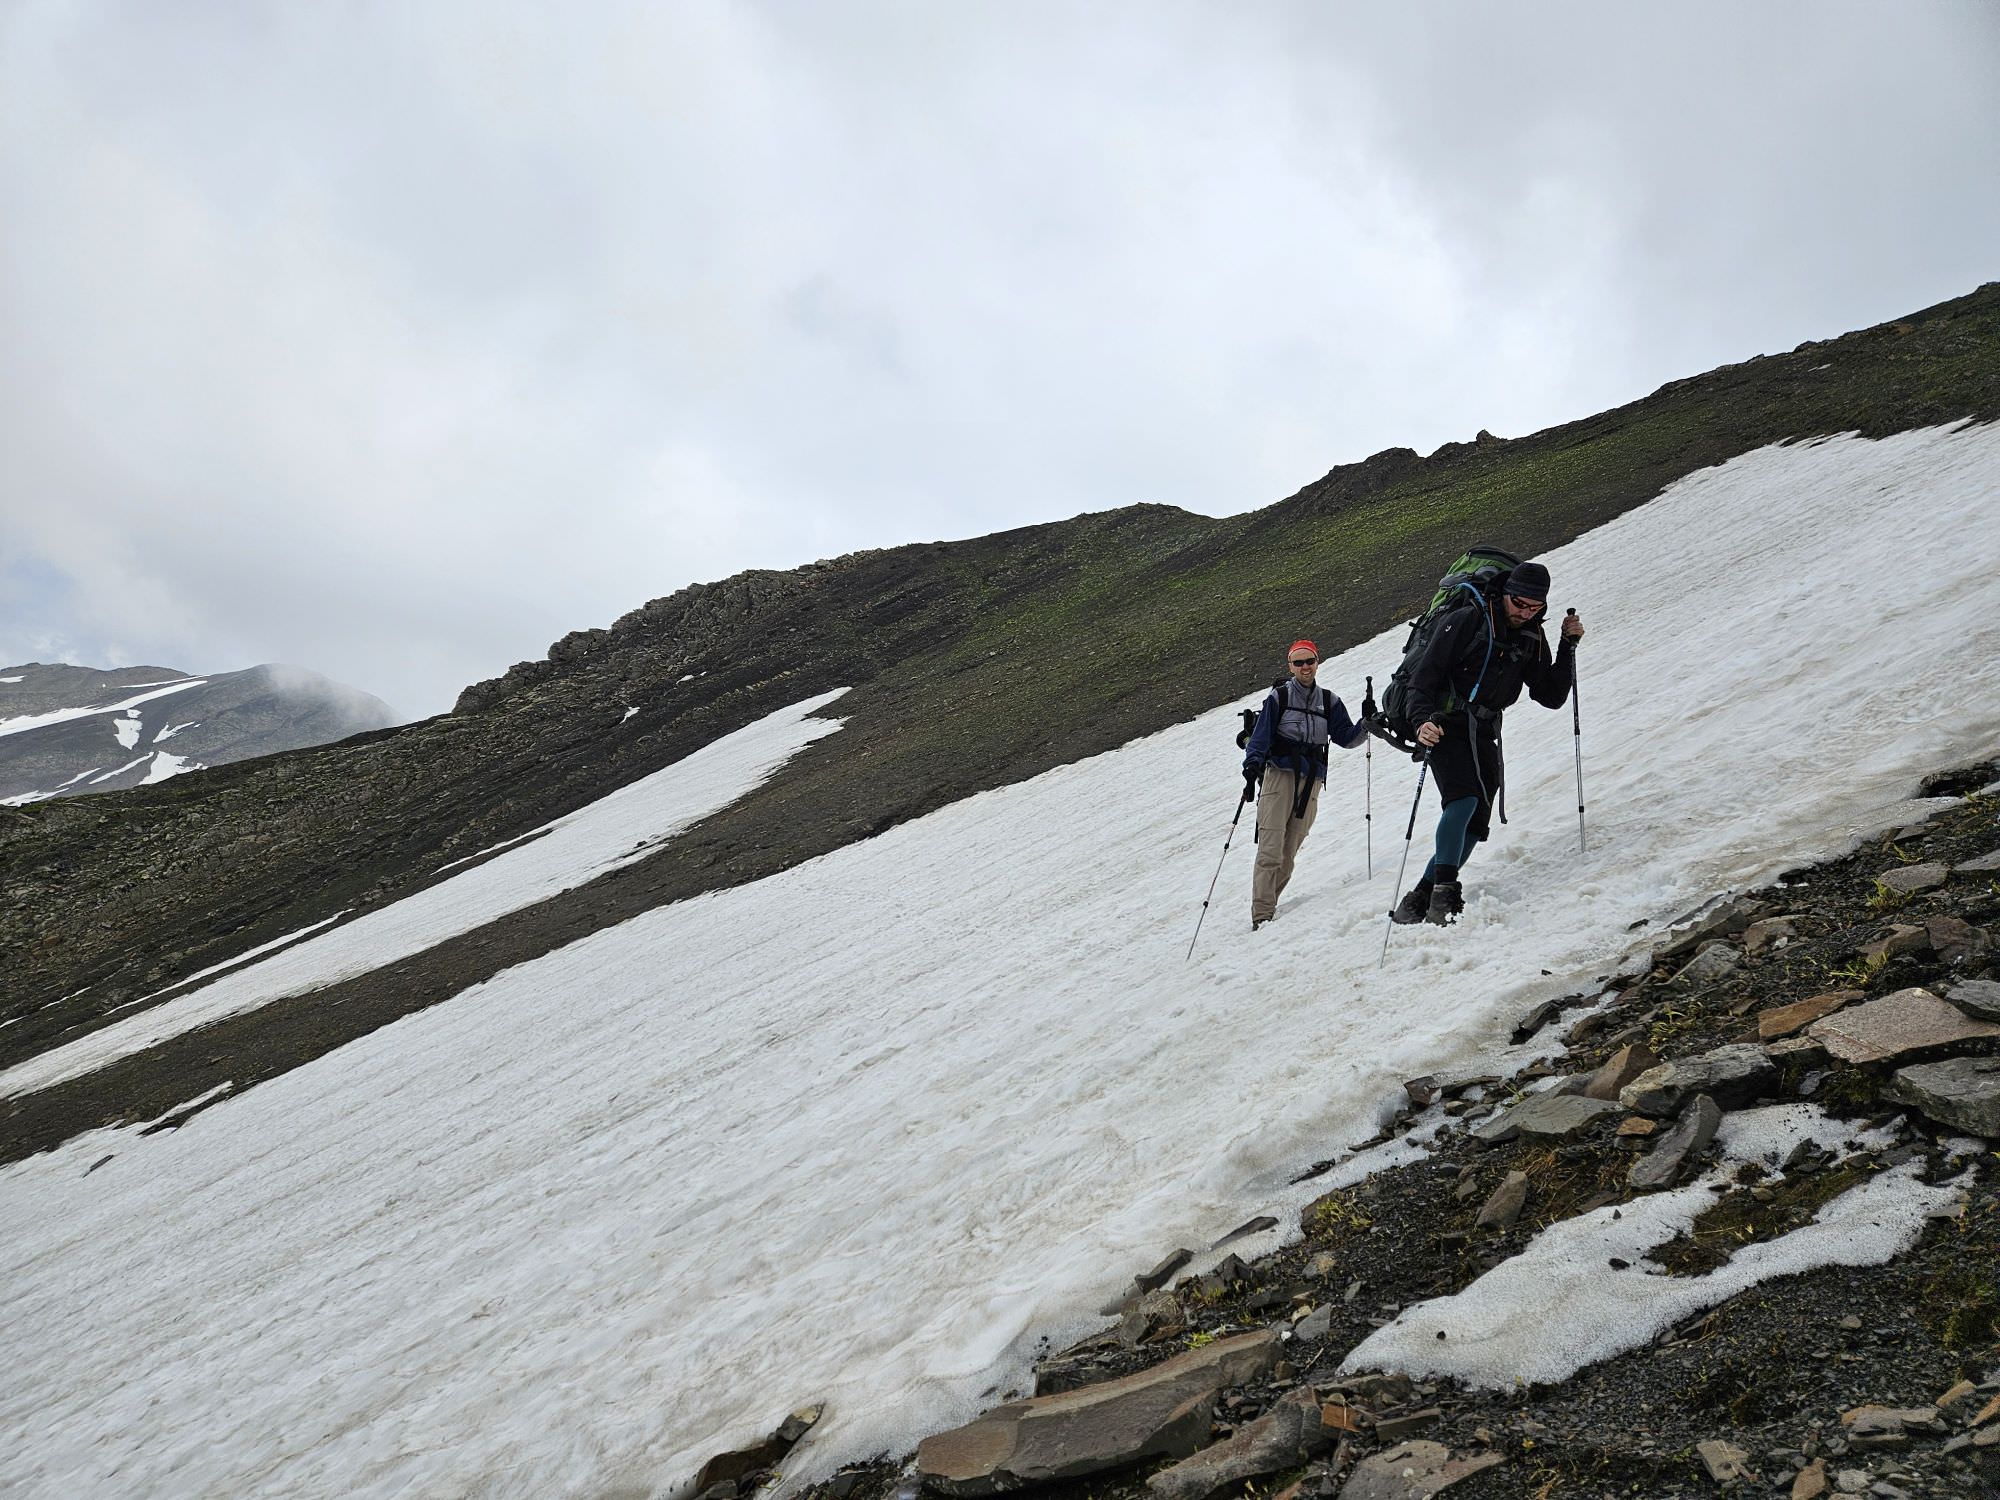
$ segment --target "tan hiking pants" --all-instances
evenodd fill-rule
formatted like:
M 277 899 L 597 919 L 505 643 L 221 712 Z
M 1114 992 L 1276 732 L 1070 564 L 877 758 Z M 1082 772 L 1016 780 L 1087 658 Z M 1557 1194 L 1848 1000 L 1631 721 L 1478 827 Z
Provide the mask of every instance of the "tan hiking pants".
M 1299 778 L 1298 773 L 1269 765 L 1263 775 L 1257 809 L 1257 840 L 1252 892 L 1253 923 L 1273 917 L 1280 895 L 1292 874 L 1296 855 L 1315 819 L 1320 786 L 1317 778 L 1307 777 L 1311 784 L 1304 809 L 1296 818 L 1291 815 Z

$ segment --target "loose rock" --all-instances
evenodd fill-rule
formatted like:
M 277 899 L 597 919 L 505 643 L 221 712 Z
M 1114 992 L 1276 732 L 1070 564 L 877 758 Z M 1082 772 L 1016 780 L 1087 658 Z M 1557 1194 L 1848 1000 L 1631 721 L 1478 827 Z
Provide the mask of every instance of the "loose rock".
M 1644 1157 L 1632 1166 L 1627 1180 L 1635 1189 L 1654 1190 L 1670 1186 L 1678 1176 L 1686 1162 L 1708 1146 L 1721 1122 L 1723 1112 L 1707 1094 L 1697 1096 L 1686 1106 L 1672 1130 L 1662 1137 Z
M 2000 1057 L 1973 1057 L 1905 1067 L 1897 1071 L 1883 1091 L 1888 1098 L 1913 1106 L 1937 1123 L 1984 1137 L 2000 1137 Z
M 1134 1348 L 1153 1339 L 1177 1332 L 1184 1326 L 1184 1318 L 1179 1300 L 1172 1292 L 1157 1289 L 1139 1298 L 1124 1314 L 1117 1329 L 1117 1340 L 1125 1347 Z
M 1891 868 L 1876 877 L 1877 884 L 1885 889 L 1900 895 L 1911 895 L 1934 889 L 1946 883 L 1950 873 L 1948 867 L 1940 863 L 1925 862 Z
M 1645 1044 L 1633 1043 L 1617 1049 L 1592 1075 L 1582 1090 L 1583 1097 L 1608 1101 L 1616 1100 L 1621 1089 L 1642 1073 L 1659 1064 L 1660 1060 Z
M 1796 926 L 1789 917 L 1774 917 L 1757 921 L 1745 929 L 1741 939 L 1744 952 L 1750 955 L 1761 954 L 1766 948 L 1783 945 L 1797 936 Z
M 2000 982 L 1986 980 L 1961 981 L 1947 990 L 1947 998 L 1963 1013 L 1975 1019 L 2000 1022 Z
M 1300 1388 L 1289 1393 L 1264 1414 L 1228 1438 L 1154 1475 L 1146 1481 L 1148 1490 L 1160 1500 L 1202 1500 L 1222 1487 L 1293 1466 L 1326 1442 L 1318 1401 L 1310 1388 Z
M 1720 1484 L 1724 1484 L 1752 1476 L 1749 1468 L 1747 1451 L 1733 1444 L 1719 1440 L 1708 1440 L 1696 1444 L 1696 1452 L 1712 1480 Z
M 1473 1128 L 1472 1135 L 1488 1144 L 1504 1144 L 1523 1134 L 1552 1137 L 1567 1137 L 1587 1127 L 1605 1115 L 1619 1113 L 1618 1104 L 1581 1096 L 1544 1093 L 1529 1098 Z
M 926 1438 L 918 1447 L 917 1468 L 925 1484 L 944 1494 L 970 1497 L 1099 1472 L 1155 1456 L 1188 1457 L 1208 1438 L 1216 1393 L 1270 1372 L 1283 1347 L 1274 1332 L 1260 1331 L 1218 1341 L 1130 1376 L 1073 1391 L 1002 1404 L 965 1426 Z
M 1777 1082 L 1777 1070 L 1768 1053 L 1759 1045 L 1739 1043 L 1724 1046 L 1692 1058 L 1672 1061 L 1645 1072 L 1620 1091 L 1619 1100 L 1626 1108 L 1658 1118 L 1675 1114 L 1686 1100 L 1698 1093 L 1708 1094 L 1719 1103 L 1730 1107 L 1748 1103 L 1768 1092 Z
M 1879 968 L 1890 958 L 1904 955 L 1924 953 L 1930 951 L 1930 937 L 1924 927 L 1907 924 L 1893 924 L 1887 932 L 1862 946 L 1858 951 L 1860 957 L 1871 972 Z
M 1935 954 L 1947 964 L 1958 965 L 1985 954 L 1992 947 L 1992 939 L 1986 931 L 1955 916 L 1941 915 L 1930 918 L 1925 924 L 1925 930 Z
M 1742 933 L 1761 914 L 1762 906 L 1746 898 L 1736 898 L 1708 911 L 1654 952 L 1654 961 L 1660 963 L 1670 963 L 1695 952 L 1705 943 L 1715 939 Z
M 1136 1291 L 1142 1294 L 1154 1291 L 1166 1285 L 1173 1275 L 1193 1259 L 1193 1250 L 1179 1247 L 1153 1268 L 1135 1278 L 1134 1286 Z
M 1689 985 L 1706 985 L 1726 977 L 1740 966 L 1743 958 L 1736 948 L 1728 942 L 1714 941 L 1706 945 L 1674 978 L 1673 983 Z
M 706 1462 L 697 1475 L 693 1488 L 697 1496 L 726 1485 L 732 1494 L 738 1482 L 747 1476 L 774 1467 L 781 1462 L 804 1434 L 819 1421 L 825 1409 L 824 1402 L 792 1412 L 769 1437 L 752 1447 L 716 1455 Z
M 1340 1500 L 1428 1500 L 1458 1481 L 1504 1462 L 1503 1454 L 1491 1451 L 1457 1458 L 1444 1445 L 1426 1440 L 1417 1440 L 1361 1460 L 1340 1490 Z
M 1526 1173 L 1512 1170 L 1488 1198 L 1475 1219 L 1475 1226 L 1482 1228 L 1510 1228 L 1518 1218 L 1527 1201 L 1529 1186 Z

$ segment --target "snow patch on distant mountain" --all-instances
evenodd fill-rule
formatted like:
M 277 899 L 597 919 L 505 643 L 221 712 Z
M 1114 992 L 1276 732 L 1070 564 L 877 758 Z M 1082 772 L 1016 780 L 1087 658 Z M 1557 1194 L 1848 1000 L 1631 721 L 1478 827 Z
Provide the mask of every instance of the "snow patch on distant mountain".
M 154 783 L 203 767 L 332 741 L 393 723 L 393 713 L 378 699 L 304 670 L 275 664 L 212 676 L 166 675 L 157 666 L 107 670 L 34 663 L 0 677 L 0 805 L 21 805 L 53 797 Z M 151 751 L 134 758 L 121 754 L 180 736 L 175 754 Z M 78 770 L 114 764 L 114 769 L 87 777 Z

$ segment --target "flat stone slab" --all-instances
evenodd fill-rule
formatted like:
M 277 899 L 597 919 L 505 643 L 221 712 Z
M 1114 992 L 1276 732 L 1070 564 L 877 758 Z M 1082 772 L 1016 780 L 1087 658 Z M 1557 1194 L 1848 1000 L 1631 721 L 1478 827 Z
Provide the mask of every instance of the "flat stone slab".
M 1767 1041 L 1788 1037 L 1814 1022 L 1864 997 L 1865 991 L 1842 990 L 1822 994 L 1761 1012 L 1757 1018 L 1760 1039 Z
M 1934 889 L 1945 884 L 1951 872 L 1948 866 L 1935 862 L 1925 862 L 1917 864 L 1898 866 L 1885 871 L 1876 877 L 1877 884 L 1898 894 L 1911 895 Z
M 1953 1005 L 1922 988 L 1911 988 L 1838 1012 L 1813 1024 L 1809 1034 L 1823 1042 L 1831 1055 L 1847 1062 L 1864 1064 L 1888 1061 L 1940 1047 L 2000 1039 L 2000 1025 L 1970 1018 Z
M 2000 1022 L 2000 982 L 1984 980 L 1958 982 L 1947 991 L 1947 999 L 1963 1013 L 1975 1019 Z
M 1620 1092 L 1619 1101 L 1625 1108 L 1658 1118 L 1677 1113 L 1686 1101 L 1697 1094 L 1708 1094 L 1721 1104 L 1731 1107 L 1747 1103 L 1769 1091 L 1777 1083 L 1777 1067 L 1761 1045 L 1736 1042 L 1690 1058 L 1674 1060 L 1642 1073 Z
M 1955 867 L 1958 872 L 1985 873 L 2000 871 L 2000 847 L 1988 853 L 1962 863 Z
M 1565 1137 L 1574 1134 L 1607 1115 L 1622 1112 L 1618 1103 L 1575 1095 L 1544 1093 L 1527 1099 L 1475 1127 L 1471 1133 L 1486 1144 L 1502 1144 L 1523 1135 Z
M 2000 1137 L 2000 1057 L 1972 1057 L 1912 1066 L 1898 1070 L 1884 1090 L 1888 1098 L 1913 1106 L 1929 1118 L 1941 1124 L 1987 1138 Z
M 1419 1439 L 1364 1459 L 1354 1469 L 1341 1489 L 1339 1500 L 1430 1500 L 1453 1484 L 1506 1461 L 1501 1453 L 1489 1451 L 1457 1458 L 1443 1444 Z
M 1132 1375 L 1075 1390 L 1000 1405 L 965 1426 L 927 1438 L 918 1447 L 917 1468 L 925 1484 L 943 1494 L 969 1498 L 1101 1472 L 1154 1457 L 1188 1458 L 1208 1440 L 1217 1392 L 1270 1373 L 1283 1348 L 1276 1332 L 1263 1330 L 1217 1341 Z

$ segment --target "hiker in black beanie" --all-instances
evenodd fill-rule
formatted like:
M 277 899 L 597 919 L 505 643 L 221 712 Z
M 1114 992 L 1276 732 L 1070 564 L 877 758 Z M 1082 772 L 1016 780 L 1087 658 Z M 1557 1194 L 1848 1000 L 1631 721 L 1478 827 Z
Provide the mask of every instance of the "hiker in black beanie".
M 1505 817 L 1501 716 L 1526 687 L 1535 702 L 1556 710 L 1567 701 L 1574 679 L 1574 648 L 1585 632 L 1580 617 L 1565 617 L 1558 648 L 1552 655 L 1542 627 L 1551 580 L 1547 568 L 1533 560 L 1513 567 L 1487 601 L 1463 603 L 1444 618 L 1411 675 L 1408 691 L 1409 719 L 1418 725 L 1417 740 L 1430 750 L 1431 773 L 1443 805 L 1432 861 L 1392 914 L 1394 922 L 1448 924 L 1464 909 L 1459 871 L 1478 842 L 1487 839 L 1495 801 Z

